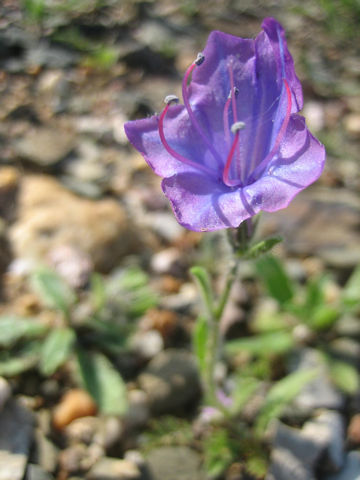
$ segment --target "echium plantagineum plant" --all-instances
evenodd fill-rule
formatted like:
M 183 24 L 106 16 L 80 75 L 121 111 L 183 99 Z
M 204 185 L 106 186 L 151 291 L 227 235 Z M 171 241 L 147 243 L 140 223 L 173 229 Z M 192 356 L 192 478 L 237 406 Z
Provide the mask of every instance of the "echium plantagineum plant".
M 178 104 L 178 98 L 172 94 L 165 98 L 166 105 L 161 114 L 125 123 L 125 130 L 128 138 L 158 176 L 163 177 L 162 188 L 171 205 L 178 222 L 186 228 L 195 231 L 212 231 L 222 229 L 230 229 L 235 261 L 223 290 L 216 303 L 206 273 L 198 269 L 192 269 L 199 282 L 206 306 L 211 333 L 208 338 L 205 386 L 208 391 L 208 402 L 216 398 L 213 371 L 219 344 L 218 324 L 229 296 L 230 289 L 236 275 L 239 253 L 248 257 L 267 248 L 263 241 L 258 249 L 249 246 L 254 232 L 252 218 L 261 211 L 271 212 L 286 208 L 295 195 L 318 179 L 323 169 L 325 158 L 325 148 L 307 129 L 304 118 L 298 114 L 303 105 L 302 88 L 295 71 L 292 57 L 288 50 L 283 28 L 274 18 L 265 18 L 261 31 L 255 39 L 245 39 L 217 31 L 211 33 L 204 49 L 186 71 L 182 84 L 183 105 Z

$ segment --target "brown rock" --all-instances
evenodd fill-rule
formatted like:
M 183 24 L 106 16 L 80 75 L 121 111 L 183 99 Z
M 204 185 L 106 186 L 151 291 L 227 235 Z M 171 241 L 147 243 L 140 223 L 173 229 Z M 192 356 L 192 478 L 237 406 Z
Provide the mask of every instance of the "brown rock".
M 95 269 L 101 271 L 108 271 L 116 265 L 120 258 L 135 251 L 139 245 L 138 235 L 129 221 L 123 208 L 115 200 L 108 199 L 95 201 L 78 197 L 66 189 L 54 179 L 45 175 L 34 175 L 24 178 L 19 194 L 18 221 L 11 227 L 10 234 L 15 256 L 43 261 L 56 247 L 69 246 L 85 253 L 92 261 Z
M 356 445 L 360 445 L 360 414 L 355 414 L 351 419 L 349 425 L 347 434 L 348 438 L 348 439 L 351 443 Z
M 92 398 L 86 391 L 79 389 L 74 389 L 67 392 L 56 407 L 53 414 L 53 423 L 55 427 L 60 430 L 67 426 L 75 419 L 95 415 L 97 408 Z

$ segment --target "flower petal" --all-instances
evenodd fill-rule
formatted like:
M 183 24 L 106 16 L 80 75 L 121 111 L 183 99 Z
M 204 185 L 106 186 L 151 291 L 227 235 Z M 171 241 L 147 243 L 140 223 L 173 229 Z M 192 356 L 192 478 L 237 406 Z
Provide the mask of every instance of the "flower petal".
M 277 160 L 273 161 L 263 176 L 258 180 L 252 184 L 244 188 L 245 194 L 249 201 L 250 205 L 256 213 L 261 210 L 270 212 L 285 208 L 298 193 L 318 179 L 323 169 L 325 160 L 325 150 L 323 145 L 314 138 L 306 127 L 304 118 L 299 115 L 292 115 L 285 137 L 281 146 Z
M 293 59 L 287 47 L 287 44 L 283 27 L 273 18 L 270 17 L 265 19 L 262 24 L 263 29 L 270 40 L 276 60 L 278 72 L 280 73 L 280 79 L 285 78 L 287 80 L 293 95 L 293 106 L 294 104 L 293 114 L 301 110 L 303 106 L 303 98 L 301 84 L 295 72 Z
M 151 116 L 153 117 L 128 122 L 124 125 L 125 131 L 128 138 L 132 145 L 142 154 L 146 161 L 156 174 L 162 177 L 170 177 L 177 173 L 188 171 L 197 171 L 171 156 L 164 147 L 160 139 L 158 128 L 158 116 Z M 174 105 L 169 110 L 164 122 L 165 126 L 165 135 L 168 142 L 177 152 L 195 162 L 206 164 L 209 154 L 199 140 L 192 126 L 185 108 L 180 105 Z
M 223 184 L 206 176 L 201 173 L 192 174 L 188 173 L 181 173 L 170 178 L 164 179 L 162 183 L 162 187 L 165 194 L 170 201 L 175 215 L 179 223 L 188 229 L 196 231 L 212 231 L 225 228 L 235 228 L 244 220 L 252 216 L 254 212 L 249 205 L 239 189 L 233 190 L 227 187 Z

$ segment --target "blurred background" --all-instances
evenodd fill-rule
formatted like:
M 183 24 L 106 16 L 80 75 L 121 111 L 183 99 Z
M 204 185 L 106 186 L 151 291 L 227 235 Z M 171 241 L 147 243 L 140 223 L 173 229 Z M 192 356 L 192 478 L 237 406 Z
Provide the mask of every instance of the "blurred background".
M 2 0 L 0 9 L 0 478 L 8 480 L 124 479 L 183 480 L 213 478 L 236 479 L 357 479 L 350 472 L 360 472 L 360 396 L 358 370 L 360 363 L 360 269 L 360 167 L 360 0 L 187 0 L 180 2 L 172 0 Z M 219 382 L 226 392 L 246 391 L 237 404 L 235 427 L 210 425 L 199 413 L 202 387 L 191 350 L 194 322 L 202 306 L 188 268 L 196 263 L 206 266 L 220 283 L 226 263 L 213 260 L 228 256 L 222 233 L 202 235 L 182 229 L 175 220 L 157 178 L 126 139 L 122 125 L 130 119 L 146 117 L 162 109 L 164 96 L 174 93 L 181 97 L 181 76 L 205 44 L 209 32 L 215 29 L 243 37 L 256 37 L 265 16 L 273 16 L 283 24 L 303 89 L 305 104 L 302 112 L 312 133 L 327 147 L 327 163 L 320 181 L 297 197 L 287 210 L 261 217 L 261 235 L 281 234 L 285 241 L 275 249 L 275 254 L 255 267 L 244 263 L 221 329 L 230 347 L 218 366 Z M 266 402 L 273 384 L 305 365 L 320 372 L 316 387 L 299 391 L 305 378 L 282 387 L 275 403 L 282 408 L 273 411 Z M 273 417 L 285 422 L 282 430 L 270 440 L 263 433 Z M 319 447 L 315 414 L 320 408 L 328 428 Z M 317 454 L 311 464 L 302 443 L 304 434 Z M 290 463 L 277 454 L 295 438 Z M 288 477 L 293 466 L 300 465 L 304 475 Z

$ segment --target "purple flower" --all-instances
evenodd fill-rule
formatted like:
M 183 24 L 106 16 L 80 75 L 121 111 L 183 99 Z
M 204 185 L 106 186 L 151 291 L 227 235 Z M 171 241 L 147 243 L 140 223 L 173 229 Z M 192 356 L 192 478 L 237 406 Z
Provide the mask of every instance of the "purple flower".
M 177 105 L 177 98 L 172 95 L 165 98 L 166 106 L 162 113 L 151 117 L 126 123 L 125 130 L 130 141 L 143 156 L 155 173 L 163 178 L 162 187 L 165 194 L 170 201 L 178 222 L 188 229 L 198 231 L 208 231 L 238 226 L 242 222 L 262 210 L 270 212 L 285 208 L 297 193 L 318 179 L 322 171 L 325 159 L 325 148 L 314 138 L 306 127 L 304 118 L 298 114 L 303 104 L 301 85 L 295 73 L 293 60 L 287 48 L 284 31 L 280 24 L 272 18 L 266 18 L 262 25 L 263 29 L 255 39 L 243 39 L 217 31 L 211 33 L 205 48 L 185 73 L 182 85 L 184 105 Z

